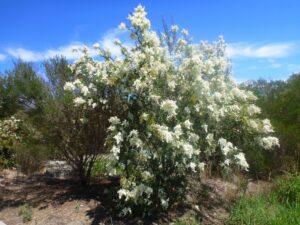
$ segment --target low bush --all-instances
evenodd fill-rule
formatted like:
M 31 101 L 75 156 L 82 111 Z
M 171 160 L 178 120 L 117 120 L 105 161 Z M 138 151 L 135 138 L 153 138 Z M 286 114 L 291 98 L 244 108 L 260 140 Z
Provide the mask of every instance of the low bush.
M 31 221 L 32 217 L 32 207 L 28 204 L 27 203 L 23 205 L 20 208 L 19 212 L 19 216 L 22 216 L 22 221 L 25 223 Z

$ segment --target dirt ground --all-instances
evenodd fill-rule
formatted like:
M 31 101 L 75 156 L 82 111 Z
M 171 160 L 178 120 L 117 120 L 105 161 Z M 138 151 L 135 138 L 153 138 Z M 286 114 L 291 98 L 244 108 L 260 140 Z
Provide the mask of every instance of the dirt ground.
M 83 188 L 79 186 L 73 181 L 49 179 L 42 176 L 37 176 L 29 178 L 21 174 L 17 175 L 16 171 L 4 171 L 4 175 L 2 175 L 2 181 L 0 181 L 0 220 L 9 225 L 16 225 L 23 224 L 22 219 L 18 214 L 21 206 L 27 203 L 32 206 L 32 220 L 26 224 L 35 225 L 91 225 L 106 224 L 110 218 L 113 207 L 109 205 L 111 196 L 110 192 L 116 186 L 112 180 L 104 179 L 99 180 L 97 184 L 93 184 L 88 188 Z
M 33 225 L 101 225 L 142 224 L 170 224 L 181 216 L 192 214 L 200 217 L 203 224 L 210 224 L 221 225 L 229 217 L 228 206 L 240 193 L 241 189 L 237 183 L 229 182 L 218 179 L 203 179 L 201 184 L 196 180 L 192 179 L 191 188 L 187 200 L 191 206 L 189 210 L 171 212 L 164 214 L 153 222 L 140 223 L 141 219 L 137 218 L 127 221 L 115 220 L 115 206 L 112 200 L 114 191 L 118 186 L 118 181 L 115 179 L 108 179 L 106 178 L 95 180 L 92 185 L 87 188 L 81 187 L 75 181 L 52 179 L 39 175 L 28 177 L 11 170 L 4 170 L 0 175 L 0 220 L 9 225 L 20 225 L 24 224 L 21 216 L 19 216 L 20 207 L 26 203 L 32 206 L 32 220 L 26 224 Z M 270 189 L 271 183 L 263 181 L 249 183 L 245 190 L 245 194 L 254 195 L 266 192 Z

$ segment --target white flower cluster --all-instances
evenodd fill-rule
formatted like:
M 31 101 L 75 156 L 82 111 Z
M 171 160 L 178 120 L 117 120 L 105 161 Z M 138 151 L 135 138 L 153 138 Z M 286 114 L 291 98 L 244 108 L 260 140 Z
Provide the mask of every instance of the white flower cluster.
M 146 30 L 150 28 L 150 21 L 146 18 L 147 12 L 146 14 L 145 8 L 140 5 L 135 9 L 135 13 L 133 15 L 129 15 L 128 18 L 130 20 L 133 27 L 136 28 L 144 30 Z M 124 28 L 123 24 L 121 27 L 122 28 Z
M 270 136 L 266 137 L 264 137 L 259 140 L 259 144 L 264 148 L 267 149 L 271 149 L 277 146 L 279 146 L 279 142 L 278 138 Z
M 119 198 L 125 197 L 125 201 L 132 200 L 135 202 L 137 202 L 138 199 L 143 196 L 144 192 L 148 198 L 149 198 L 153 191 L 153 189 L 152 188 L 147 186 L 143 184 L 139 184 L 141 185 L 136 186 L 131 190 L 124 189 L 120 189 L 118 192 Z
M 156 131 L 158 135 L 161 140 L 167 143 L 172 143 L 174 139 L 174 135 L 172 131 L 169 131 L 169 127 L 165 126 L 166 125 L 153 124 L 152 126 L 155 131 L 156 129 Z
M 176 111 L 178 107 L 176 104 L 176 101 L 170 100 L 164 100 L 161 104 L 161 109 L 167 113 L 169 118 L 176 116 Z
M 18 131 L 19 127 L 20 120 L 15 118 L 14 116 L 11 117 L 7 119 L 1 120 L 0 121 L 0 150 L 4 147 L 12 147 L 16 141 L 20 138 L 17 134 L 17 129 Z
M 222 152 L 224 155 L 225 156 L 226 156 L 232 152 L 237 151 L 237 148 L 233 146 L 234 145 L 230 142 L 227 142 L 227 140 L 223 138 L 220 138 L 219 141 L 218 141 Z
M 238 154 L 234 156 L 236 160 L 237 160 L 239 165 L 243 168 L 247 170 L 248 170 L 249 166 L 249 165 L 246 160 L 245 155 L 245 154 L 241 152 L 239 153 Z

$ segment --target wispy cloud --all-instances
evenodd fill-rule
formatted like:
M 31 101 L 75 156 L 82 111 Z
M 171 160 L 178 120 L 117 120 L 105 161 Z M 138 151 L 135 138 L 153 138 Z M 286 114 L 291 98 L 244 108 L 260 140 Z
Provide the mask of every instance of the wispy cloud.
M 30 61 L 35 62 L 44 60 L 50 57 L 52 57 L 58 55 L 62 55 L 66 57 L 68 59 L 75 59 L 79 57 L 80 53 L 71 51 L 73 48 L 82 46 L 82 44 L 69 44 L 69 45 L 57 48 L 58 49 L 50 49 L 43 51 L 35 51 L 27 49 L 21 48 L 7 48 L 6 51 L 9 55 L 15 58 L 19 58 L 25 61 Z
M 7 48 L 6 51 L 8 54 L 16 58 L 19 58 L 26 61 L 38 61 L 42 59 L 42 54 L 38 52 L 34 52 L 23 48 Z
M 2 61 L 6 59 L 6 55 L 2 54 L 0 54 L 0 61 Z
M 227 52 L 229 56 L 229 57 L 234 58 L 242 57 L 249 58 L 281 58 L 286 57 L 292 54 L 295 48 L 295 44 L 293 43 L 272 43 L 264 45 L 258 45 L 242 43 L 233 43 L 228 45 Z
M 53 57 L 57 55 L 61 55 L 66 57 L 67 59 L 72 60 L 79 58 L 81 54 L 80 52 L 74 52 L 72 48 L 79 48 L 84 46 L 84 44 L 80 42 L 72 42 L 70 44 L 53 49 L 47 49 L 43 51 L 36 51 L 28 49 L 22 48 L 6 48 L 7 54 L 15 58 L 19 58 L 25 61 L 30 61 L 35 62 L 44 60 L 50 57 Z M 106 33 L 103 38 L 98 41 L 101 47 L 105 49 L 110 51 L 113 56 L 120 56 L 121 54 L 119 47 L 114 44 L 114 40 L 122 36 L 124 32 L 114 29 Z M 92 48 L 92 44 L 88 46 L 91 56 L 97 56 L 98 52 Z M 125 43 L 125 45 L 130 45 L 129 43 Z M 1 54 L 0 59 L 1 61 Z
M 234 59 L 245 58 L 250 58 L 262 60 L 268 62 L 268 67 L 275 69 L 284 66 L 273 59 L 275 59 L 287 57 L 293 54 L 296 48 L 296 44 L 291 42 L 275 43 L 269 43 L 264 45 L 244 43 L 245 42 L 239 42 L 237 43 L 230 43 L 227 48 L 227 53 L 229 57 Z M 23 47 L 15 48 L 9 47 L 5 49 L 6 51 L 6 55 L 0 53 L 0 61 L 6 59 L 8 55 L 15 58 L 19 58 L 25 61 L 31 61 L 35 62 L 44 60 L 50 57 L 53 57 L 57 55 L 64 55 L 67 59 L 72 60 L 79 58 L 81 54 L 80 52 L 74 52 L 71 50 L 75 47 L 77 48 L 85 45 L 81 42 L 72 42 L 64 46 L 60 46 L 56 48 L 41 50 L 43 51 L 38 51 L 30 49 L 22 48 Z M 128 38 L 128 33 L 121 31 L 117 29 L 111 29 L 101 37 L 98 41 L 94 41 L 99 43 L 101 47 L 110 51 L 113 56 L 117 57 L 121 56 L 121 52 L 119 47 L 114 44 L 115 39 L 121 39 L 122 43 L 126 46 L 130 47 L 132 44 Z M 87 46 L 90 50 L 91 56 L 97 56 L 98 52 L 92 48 L 92 42 Z M 294 66 L 290 66 L 291 68 Z

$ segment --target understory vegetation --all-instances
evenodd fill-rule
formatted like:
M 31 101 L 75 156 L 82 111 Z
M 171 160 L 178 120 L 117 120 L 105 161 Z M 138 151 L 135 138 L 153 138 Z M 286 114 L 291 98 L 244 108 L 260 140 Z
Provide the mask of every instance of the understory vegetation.
M 274 188 L 271 192 L 266 195 L 256 196 L 244 196 L 239 199 L 234 205 L 231 210 L 231 215 L 230 220 L 227 224 L 236 225 L 240 224 L 251 225 L 255 224 L 258 225 L 294 225 L 300 223 L 300 178 L 299 174 L 288 174 L 276 180 Z

